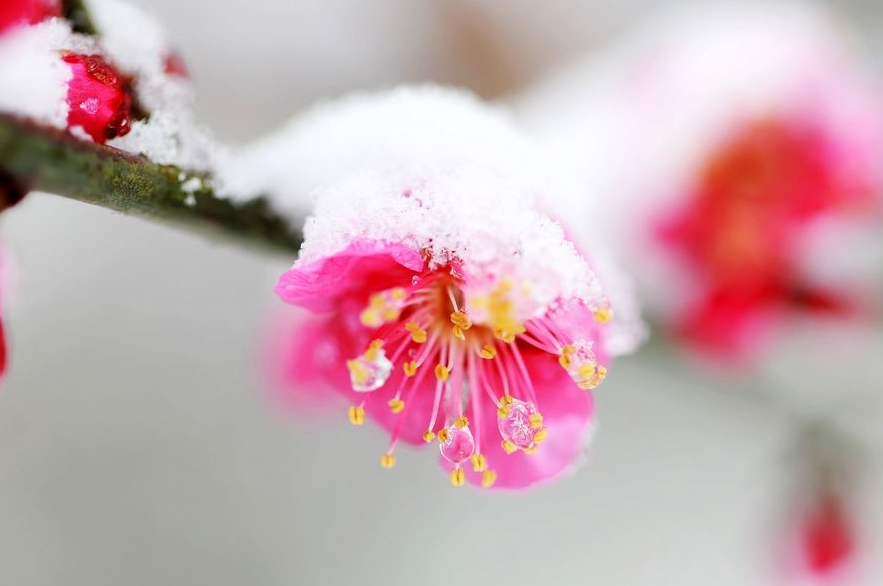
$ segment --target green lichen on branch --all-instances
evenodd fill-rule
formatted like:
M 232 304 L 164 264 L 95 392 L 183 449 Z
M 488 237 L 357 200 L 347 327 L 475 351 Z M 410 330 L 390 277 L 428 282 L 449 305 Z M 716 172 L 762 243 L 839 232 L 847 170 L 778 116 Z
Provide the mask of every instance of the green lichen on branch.
M 302 238 L 300 229 L 274 210 L 265 197 L 236 202 L 218 197 L 212 188 L 210 179 L 170 165 L 159 165 L 148 160 L 110 147 L 81 141 L 65 132 L 46 128 L 6 115 L 0 115 L 0 177 L 5 177 L 19 189 L 49 192 L 131 215 L 167 220 L 203 232 L 231 236 L 248 244 L 270 247 L 290 255 L 298 250 Z

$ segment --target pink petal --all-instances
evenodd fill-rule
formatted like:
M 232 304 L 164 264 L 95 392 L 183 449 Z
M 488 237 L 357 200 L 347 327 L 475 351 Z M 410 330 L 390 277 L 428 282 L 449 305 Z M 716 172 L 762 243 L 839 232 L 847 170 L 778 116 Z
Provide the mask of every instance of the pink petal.
M 285 302 L 319 312 L 336 310 L 342 297 L 353 296 L 365 301 L 371 293 L 397 286 L 408 286 L 412 276 L 423 268 L 424 262 L 420 252 L 401 244 L 360 240 L 352 242 L 345 250 L 304 265 L 299 264 L 281 275 L 275 291 Z

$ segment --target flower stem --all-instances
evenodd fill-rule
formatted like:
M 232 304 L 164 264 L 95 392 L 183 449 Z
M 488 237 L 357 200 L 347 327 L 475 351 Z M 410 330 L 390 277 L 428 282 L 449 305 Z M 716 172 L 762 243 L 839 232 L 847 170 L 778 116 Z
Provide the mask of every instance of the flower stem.
M 202 232 L 231 236 L 246 244 L 261 245 L 291 256 L 298 250 L 302 239 L 300 228 L 274 210 L 266 198 L 260 197 L 241 201 L 220 198 L 213 190 L 207 178 L 170 165 L 159 165 L 148 160 L 110 147 L 81 141 L 60 130 L 49 129 L 6 115 L 0 115 L 0 192 L 8 194 L 0 200 L 0 206 L 10 205 L 17 200 L 16 191 L 45 191 L 131 215 L 167 220 Z M 199 185 L 194 189 L 187 189 L 188 185 Z

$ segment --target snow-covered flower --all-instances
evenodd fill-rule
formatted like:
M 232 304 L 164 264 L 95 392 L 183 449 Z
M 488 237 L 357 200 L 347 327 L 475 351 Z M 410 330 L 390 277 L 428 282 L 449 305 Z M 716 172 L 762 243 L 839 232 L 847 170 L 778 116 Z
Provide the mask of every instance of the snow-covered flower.
M 185 65 L 160 24 L 138 8 L 118 0 L 87 0 L 86 4 L 96 28 L 96 35 L 74 34 L 69 23 L 61 18 L 37 19 L 29 6 L 37 6 L 34 2 L 21 4 L 22 15 L 0 39 L 0 111 L 32 119 L 41 124 L 69 130 L 81 139 L 91 140 L 147 157 L 156 163 L 177 165 L 195 171 L 213 171 L 222 152 L 208 135 L 195 124 L 192 88 L 187 78 Z M 45 17 L 57 16 L 60 10 L 39 12 Z
M 391 439 L 380 460 L 384 468 L 394 466 L 397 443 L 435 443 L 454 486 L 467 481 L 487 487 L 523 488 L 561 475 L 579 458 L 595 411 L 591 391 L 606 377 L 612 351 L 623 352 L 636 346 L 637 337 L 609 347 L 620 317 L 588 262 L 567 238 L 561 226 L 538 211 L 536 197 L 551 186 L 531 170 L 529 151 L 506 117 L 465 94 L 430 86 L 346 99 L 307 114 L 286 131 L 288 152 L 304 154 L 291 160 L 292 169 L 302 168 L 301 186 L 315 191 L 315 211 L 307 223 L 300 259 L 280 279 L 276 291 L 285 302 L 310 310 L 314 316 L 301 322 L 283 359 L 292 384 L 333 386 L 350 400 L 349 421 L 360 426 L 368 416 L 391 431 Z
M 728 357 L 745 357 L 760 349 L 773 331 L 799 317 L 859 317 L 867 309 L 874 286 L 872 227 L 879 227 L 883 161 L 883 120 L 879 93 L 858 63 L 843 33 L 826 12 L 808 3 L 741 2 L 682 6 L 650 24 L 607 54 L 567 70 L 522 100 L 524 119 L 548 145 L 555 158 L 575 172 L 582 199 L 561 202 L 570 211 L 592 204 L 583 214 L 591 227 L 607 231 L 640 283 L 644 302 L 659 321 L 702 349 Z
M 103 143 L 107 140 L 129 133 L 131 120 L 131 100 L 125 82 L 109 63 L 100 55 L 85 55 L 72 53 L 62 55 L 62 60 L 70 67 L 72 75 L 68 83 L 66 100 L 69 108 L 67 122 L 69 128 L 80 127 L 97 143 Z
M 94 39 L 73 33 L 68 23 L 59 17 L 50 19 L 31 26 L 17 27 L 0 38 L 0 111 L 31 118 L 40 123 L 71 131 L 81 138 L 87 138 L 99 143 L 124 135 L 129 131 L 131 119 L 131 98 L 127 80 L 103 53 L 100 46 Z

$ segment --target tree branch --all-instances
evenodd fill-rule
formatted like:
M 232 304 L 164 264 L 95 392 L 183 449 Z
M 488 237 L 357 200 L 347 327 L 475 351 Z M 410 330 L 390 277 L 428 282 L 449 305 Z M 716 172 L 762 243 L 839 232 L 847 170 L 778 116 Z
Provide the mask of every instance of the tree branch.
M 137 156 L 106 146 L 81 141 L 63 131 L 41 127 L 30 122 L 0 114 L 0 182 L 0 193 L 7 192 L 38 190 L 53 193 L 127 214 L 171 221 L 202 232 L 231 236 L 247 244 L 264 246 L 291 256 L 296 253 L 302 240 L 300 228 L 275 211 L 266 198 L 260 197 L 241 202 L 219 198 L 212 189 L 210 179 L 169 165 L 158 165 L 141 156 Z M 8 195 L 4 199 L 13 204 L 16 196 Z
M 72 31 L 82 34 L 91 35 L 95 35 L 97 31 L 86 7 L 82 0 L 64 0 L 62 4 L 62 10 L 63 16 L 71 23 Z

